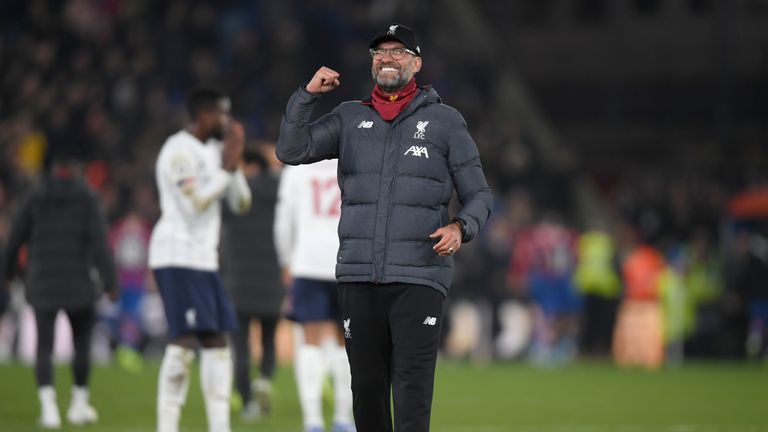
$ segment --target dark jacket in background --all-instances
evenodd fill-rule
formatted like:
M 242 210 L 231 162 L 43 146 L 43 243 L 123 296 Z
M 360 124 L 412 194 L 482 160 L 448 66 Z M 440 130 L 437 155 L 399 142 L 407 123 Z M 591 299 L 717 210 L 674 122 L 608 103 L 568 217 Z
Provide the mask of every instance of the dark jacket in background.
M 0 264 L 0 319 L 7 308 L 10 301 L 10 293 L 5 285 L 6 278 L 5 277 L 5 265 Z M 0 244 L 0 263 L 5 263 L 4 262 L 4 248 L 2 244 Z
M 320 97 L 300 88 L 288 101 L 277 146 L 277 156 L 283 162 L 294 165 L 339 158 L 339 184 L 342 195 L 342 212 L 339 227 L 340 248 L 337 258 L 336 276 L 339 282 L 406 283 L 427 285 L 446 295 L 451 284 L 454 257 L 441 257 L 432 248 L 437 241 L 429 238 L 430 233 L 451 222 L 448 206 L 455 189 L 462 207 L 456 216 L 466 222 L 463 242 L 473 240 L 490 215 L 492 195 L 483 172 L 477 148 L 460 113 L 443 103 L 432 88 L 421 89 L 405 109 L 391 122 L 385 122 L 370 104 L 359 101 L 346 102 L 310 124 L 311 112 Z
M 247 179 L 252 195 L 252 204 L 250 210 L 242 215 L 235 215 L 224 205 L 220 254 L 220 271 L 224 285 L 230 294 L 237 312 L 267 317 L 271 316 L 275 317 L 279 316 L 284 294 L 279 266 L 275 250 L 273 236 L 274 217 L 279 177 L 269 172 L 263 172 Z
M 110 292 L 117 291 L 117 285 L 114 261 L 107 239 L 107 223 L 101 211 L 98 199 L 91 189 L 79 178 L 60 178 L 48 177 L 28 193 L 15 214 L 9 236 L 4 266 L 7 278 L 11 278 L 15 272 L 20 248 L 27 244 L 26 288 L 25 295 L 27 302 L 37 309 L 78 309 L 92 306 L 99 294 L 91 270 L 96 268 L 104 290 Z

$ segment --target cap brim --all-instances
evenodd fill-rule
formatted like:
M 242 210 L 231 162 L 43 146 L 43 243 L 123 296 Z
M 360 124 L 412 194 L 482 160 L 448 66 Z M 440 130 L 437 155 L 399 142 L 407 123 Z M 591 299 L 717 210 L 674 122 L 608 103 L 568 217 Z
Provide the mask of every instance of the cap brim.
M 380 44 L 383 42 L 392 41 L 400 42 L 401 43 L 407 47 L 407 44 L 403 41 L 395 36 L 389 35 L 383 35 L 378 37 L 377 37 L 369 44 L 369 48 L 375 48 Z
M 394 41 L 398 42 L 402 44 L 409 50 L 414 52 L 417 57 L 421 57 L 420 51 L 417 47 L 413 47 L 401 39 L 396 36 L 390 35 L 382 35 L 377 37 L 369 44 L 369 48 L 373 49 L 374 48 L 378 47 L 381 43 L 389 41 Z

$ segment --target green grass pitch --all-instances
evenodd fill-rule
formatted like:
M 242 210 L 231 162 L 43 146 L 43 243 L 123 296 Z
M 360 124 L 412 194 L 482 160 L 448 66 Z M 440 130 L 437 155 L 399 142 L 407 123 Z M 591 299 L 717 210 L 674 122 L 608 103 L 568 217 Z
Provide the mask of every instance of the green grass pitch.
M 459 362 L 441 361 L 438 369 L 433 406 L 432 431 L 439 432 L 753 432 L 768 431 L 768 367 L 733 363 L 693 363 L 680 368 L 650 372 L 638 370 L 619 370 L 606 363 L 579 363 L 563 369 L 551 370 L 535 369 L 523 364 L 495 364 L 478 367 Z M 81 428 L 64 425 L 62 431 L 150 432 L 154 430 L 154 406 L 158 363 L 149 364 L 142 374 L 133 374 L 114 367 L 94 367 L 91 386 L 92 402 L 99 412 L 99 424 Z M 0 432 L 37 431 L 38 404 L 32 369 L 21 365 L 1 365 L 0 370 Z M 243 424 L 236 413 L 232 418 L 233 432 L 301 432 L 301 419 L 292 370 L 284 367 L 277 372 L 273 417 L 256 424 Z M 206 432 L 204 411 L 196 370 L 182 417 L 182 432 Z M 69 368 L 57 367 L 56 378 L 62 417 L 69 401 Z

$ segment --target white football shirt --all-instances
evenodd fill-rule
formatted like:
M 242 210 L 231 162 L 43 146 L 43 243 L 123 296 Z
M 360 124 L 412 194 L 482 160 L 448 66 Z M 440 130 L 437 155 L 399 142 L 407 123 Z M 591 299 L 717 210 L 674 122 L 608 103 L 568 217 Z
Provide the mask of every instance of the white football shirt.
M 251 196 L 245 177 L 239 169 L 232 174 L 221 168 L 221 143 L 214 140 L 203 143 L 190 133 L 183 130 L 169 137 L 161 148 L 156 165 L 156 177 L 160 200 L 161 215 L 152 232 L 149 249 L 149 266 L 155 268 L 174 266 L 206 271 L 218 271 L 218 248 L 220 236 L 221 214 L 220 199 L 225 197 L 230 208 L 236 213 L 242 213 L 250 207 Z
M 282 172 L 278 193 L 278 202 L 276 208 L 274 233 L 276 249 L 281 266 L 288 266 L 293 277 L 327 280 L 335 280 L 335 267 L 339 244 L 337 231 L 340 217 L 341 198 L 337 178 L 337 159 L 321 161 L 313 164 L 287 167 Z

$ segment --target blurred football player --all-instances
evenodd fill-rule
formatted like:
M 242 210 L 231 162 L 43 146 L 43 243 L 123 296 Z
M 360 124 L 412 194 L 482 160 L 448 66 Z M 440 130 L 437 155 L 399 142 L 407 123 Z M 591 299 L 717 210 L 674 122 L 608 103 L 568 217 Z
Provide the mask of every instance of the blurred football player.
M 159 432 L 178 432 L 181 408 L 186 399 L 191 367 L 197 344 L 201 346 L 200 378 L 210 432 L 230 432 L 230 393 L 232 381 L 232 360 L 225 333 L 236 328 L 237 323 L 232 304 L 218 276 L 218 247 L 220 236 L 221 214 L 220 201 L 223 197 L 233 212 L 243 212 L 250 207 L 251 196 L 244 176 L 239 168 L 244 146 L 243 126 L 231 119 L 229 98 L 216 89 L 201 88 L 193 92 L 186 101 L 190 124 L 166 140 L 159 154 L 156 165 L 156 176 L 160 198 L 161 216 L 153 230 L 150 242 L 149 261 L 163 300 L 169 331 L 169 342 L 164 355 L 159 376 L 157 407 Z

